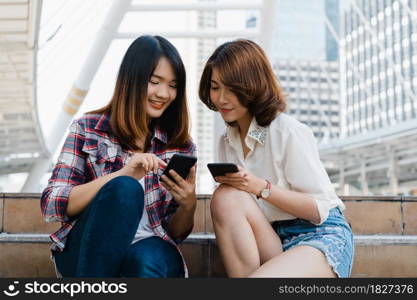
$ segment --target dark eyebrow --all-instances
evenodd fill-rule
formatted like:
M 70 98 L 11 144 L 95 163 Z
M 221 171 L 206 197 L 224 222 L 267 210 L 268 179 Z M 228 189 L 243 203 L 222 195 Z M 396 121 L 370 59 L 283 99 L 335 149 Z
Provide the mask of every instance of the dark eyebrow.
M 159 79 L 164 80 L 165 78 L 156 74 L 152 74 L 151 77 L 155 77 Z M 170 82 L 175 82 L 178 80 L 175 79 Z

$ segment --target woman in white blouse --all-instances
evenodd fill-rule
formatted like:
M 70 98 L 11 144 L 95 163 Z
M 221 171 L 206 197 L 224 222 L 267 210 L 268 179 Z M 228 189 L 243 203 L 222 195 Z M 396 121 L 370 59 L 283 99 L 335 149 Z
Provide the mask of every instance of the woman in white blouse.
M 233 277 L 348 277 L 351 271 L 354 249 L 352 232 L 343 215 L 344 204 L 337 196 L 319 157 L 316 141 L 310 128 L 284 113 L 286 103 L 281 89 L 264 52 L 257 44 L 248 40 L 240 39 L 220 45 L 206 63 L 200 83 L 199 97 L 211 110 L 218 111 L 228 126 L 219 141 L 218 150 L 220 161 L 239 165 L 239 172 L 216 177 L 216 181 L 221 183 L 214 192 L 211 203 L 211 212 L 218 245 L 228 276 Z

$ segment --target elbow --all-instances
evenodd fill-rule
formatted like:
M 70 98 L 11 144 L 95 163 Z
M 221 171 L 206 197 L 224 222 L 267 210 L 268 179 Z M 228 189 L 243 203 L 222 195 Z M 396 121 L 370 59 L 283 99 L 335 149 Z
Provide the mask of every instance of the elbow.
M 192 228 L 182 233 L 178 234 L 171 235 L 172 239 L 177 243 L 175 244 L 179 244 L 181 243 L 189 236 L 192 231 Z
M 41 212 L 45 221 L 48 222 L 65 222 L 69 219 L 65 212 L 66 210 L 66 204 L 64 199 L 59 199 L 53 195 L 52 189 L 46 189 L 43 193 L 41 199 Z
M 48 213 L 48 209 L 50 201 L 50 196 L 51 192 L 50 189 L 45 189 L 41 197 L 40 206 L 42 215 L 45 221 L 48 222 L 50 218 L 50 216 Z
M 192 224 L 191 227 L 185 229 L 183 228 L 171 228 L 169 226 L 167 232 L 170 237 L 174 240 L 176 244 L 179 244 L 185 240 L 190 234 L 191 233 L 194 226 Z
M 312 213 L 309 220 L 310 220 L 310 222 L 316 225 L 320 225 L 324 222 L 327 217 L 321 214 L 320 204 L 315 201 L 313 202 L 314 206 L 311 210 Z
M 322 224 L 322 219 L 321 221 L 320 215 L 316 215 L 314 216 L 309 220 L 314 224 L 318 225 Z
M 66 209 L 66 216 L 70 217 L 68 218 L 73 218 L 77 216 L 80 212 L 79 209 L 76 208 L 71 205 L 71 201 L 69 201 Z

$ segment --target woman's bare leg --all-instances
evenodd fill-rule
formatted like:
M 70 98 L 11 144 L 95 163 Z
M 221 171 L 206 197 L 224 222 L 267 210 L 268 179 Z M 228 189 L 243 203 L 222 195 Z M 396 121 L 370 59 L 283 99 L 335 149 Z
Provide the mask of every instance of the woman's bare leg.
M 248 276 L 258 278 L 262 277 L 273 278 L 287 278 L 296 277 L 300 278 L 323 277 L 329 278 L 336 277 L 336 275 L 327 261 L 324 254 L 319 250 L 313 247 L 305 245 L 301 245 L 290 249 L 276 256 L 265 263 L 255 271 Z
M 280 240 L 268 221 L 253 198 L 247 193 L 236 189 L 230 186 L 221 184 L 213 194 L 211 205 L 211 211 L 215 233 L 219 249 L 222 256 L 226 271 L 229 277 L 246 277 L 257 269 L 264 263 L 282 252 L 282 248 Z

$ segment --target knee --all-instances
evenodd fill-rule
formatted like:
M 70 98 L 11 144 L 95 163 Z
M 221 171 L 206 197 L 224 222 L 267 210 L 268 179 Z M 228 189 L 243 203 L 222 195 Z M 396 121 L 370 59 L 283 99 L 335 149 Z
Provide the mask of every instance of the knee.
M 137 245 L 133 245 L 131 250 L 128 255 L 128 257 L 125 262 L 127 271 L 126 273 L 130 276 L 145 278 L 156 278 L 177 277 L 181 277 L 181 273 L 183 269 L 181 257 L 175 248 L 165 243 L 169 243 L 156 238 L 150 238 L 143 241 L 139 241 Z
M 165 264 L 165 260 L 160 258 L 156 253 L 152 253 L 148 252 L 140 253 L 137 252 L 129 258 L 129 263 L 132 274 L 136 274 L 134 275 L 141 278 L 158 277 L 167 277 L 163 275 L 165 275 L 167 267 Z
M 235 214 L 242 210 L 245 206 L 245 202 L 250 199 L 250 195 L 246 192 L 237 189 L 228 185 L 222 184 L 214 191 L 210 205 L 211 214 L 213 219 L 217 220 L 230 218 L 231 214 Z
M 113 203 L 125 208 L 132 208 L 143 207 L 144 201 L 144 191 L 141 185 L 137 180 L 132 177 L 128 176 L 119 176 L 114 178 L 108 182 L 101 188 L 100 193 L 105 193 L 106 196 L 104 198 L 108 199 Z

